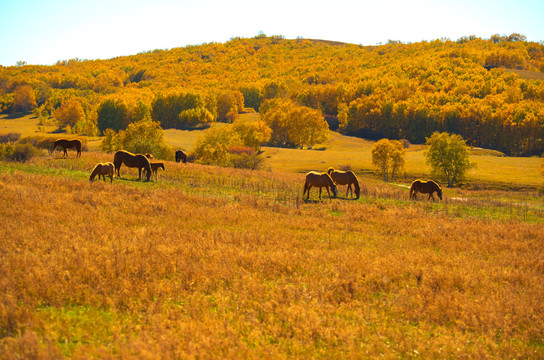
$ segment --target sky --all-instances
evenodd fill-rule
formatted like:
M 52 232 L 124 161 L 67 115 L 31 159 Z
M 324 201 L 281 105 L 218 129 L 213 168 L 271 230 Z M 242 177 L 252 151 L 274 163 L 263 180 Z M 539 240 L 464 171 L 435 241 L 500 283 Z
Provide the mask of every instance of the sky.
M 506 35 L 518 33 L 526 36 L 528 41 L 544 42 L 544 0 L 448 0 L 315 0 L 311 1 L 283 0 L 233 0 L 229 1 L 213 0 L 146 0 L 0 0 L 0 65 L 11 66 L 23 61 L 29 64 L 53 65 L 59 60 L 80 59 L 107 59 L 157 49 L 169 49 L 214 42 L 223 43 L 234 37 L 250 38 L 261 34 L 283 36 L 288 39 L 302 38 L 338 41 L 364 45 L 374 45 L 393 40 L 405 42 L 429 41 L 442 38 L 454 40 L 472 35 L 486 39 L 495 34 Z

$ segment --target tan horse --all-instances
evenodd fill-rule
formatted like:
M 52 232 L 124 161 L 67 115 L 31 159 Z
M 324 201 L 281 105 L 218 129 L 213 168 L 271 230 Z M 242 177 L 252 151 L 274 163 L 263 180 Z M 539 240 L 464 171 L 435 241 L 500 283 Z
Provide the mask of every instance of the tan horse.
M 353 184 L 355 191 L 356 199 L 359 199 L 360 195 L 360 188 L 358 180 L 355 174 L 351 171 L 344 171 L 334 170 L 333 168 L 329 168 L 328 173 L 331 177 L 334 182 L 338 185 L 347 185 L 346 198 L 348 197 L 348 192 L 351 192 L 351 197 L 353 197 L 353 193 L 352 184 Z
M 427 181 L 420 180 L 418 179 L 413 182 L 410 188 L 410 199 L 416 199 L 416 193 L 430 194 L 428 200 L 432 198 L 434 203 L 435 199 L 432 193 L 436 192 L 441 201 L 442 199 L 442 190 L 440 186 L 435 182 L 431 180 Z
M 158 181 L 158 169 L 161 168 L 164 170 L 165 170 L 165 168 L 164 163 L 160 162 L 150 162 L 150 165 L 152 173 L 153 174 L 155 175 L 155 180 Z
M 110 183 L 112 183 L 114 175 L 114 164 L 110 162 L 105 162 L 107 163 L 98 163 L 94 168 L 91 173 L 89 181 L 90 179 L 91 183 L 97 175 L 99 180 L 101 176 L 105 182 L 106 175 L 110 177 Z
M 53 148 L 51 152 L 55 151 L 58 146 L 62 147 L 64 151 L 64 156 L 67 156 L 67 149 L 69 149 L 73 148 L 77 151 L 76 157 L 80 157 L 81 156 L 81 152 L 82 146 L 81 141 L 77 139 L 71 140 L 60 138 L 62 139 L 57 139 L 54 143 Z
M 308 192 L 307 199 L 308 200 L 310 195 L 310 191 L 311 187 L 319 187 L 319 199 L 321 200 L 322 187 L 326 188 L 330 199 L 331 197 L 329 187 L 332 191 L 335 198 L 337 195 L 337 189 L 336 185 L 328 173 L 320 173 L 312 171 L 307 173 L 305 182 L 304 187 L 303 197 L 306 192 Z
M 138 168 L 139 172 L 139 180 L 141 180 L 142 169 L 144 169 L 146 172 L 147 181 L 150 181 L 151 174 L 151 170 L 150 163 L 146 156 L 142 154 L 133 154 L 124 150 L 120 150 L 115 153 L 114 158 L 114 166 L 118 177 L 120 177 L 120 168 L 123 163 L 128 167 Z

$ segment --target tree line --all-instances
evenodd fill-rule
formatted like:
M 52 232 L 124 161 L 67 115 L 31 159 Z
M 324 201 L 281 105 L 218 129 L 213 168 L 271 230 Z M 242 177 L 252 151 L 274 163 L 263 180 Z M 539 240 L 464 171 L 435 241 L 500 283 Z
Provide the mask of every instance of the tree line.
M 32 111 L 40 118 L 54 117 L 60 128 L 80 134 L 99 134 L 108 129 L 121 130 L 143 118 L 157 122 L 164 128 L 188 129 L 206 126 L 215 121 L 233 123 L 240 112 L 255 111 L 276 124 L 270 139 L 284 146 L 301 146 L 301 141 L 293 138 L 286 141 L 277 113 L 285 113 L 289 123 L 299 121 L 299 115 L 307 120 L 320 116 L 328 121 L 328 125 L 345 133 L 373 139 L 404 139 L 420 144 L 435 131 L 445 131 L 461 135 L 471 145 L 496 149 L 511 155 L 532 155 L 544 152 L 544 86 L 541 75 L 544 70 L 544 44 L 527 41 L 523 35 L 513 34 L 509 36 L 493 35 L 489 40 L 470 36 L 453 41 L 446 39 L 408 44 L 392 42 L 379 46 L 338 45 L 301 39 L 287 40 L 277 36 L 260 36 L 250 39 L 235 38 L 223 44 L 213 43 L 168 50 L 158 50 L 102 61 L 73 60 L 59 61 L 55 66 L 35 66 L 21 62 L 15 67 L 0 67 L 0 111 L 6 113 Z M 310 121 L 317 135 L 306 135 L 318 139 L 322 121 Z M 285 103 L 306 109 L 298 114 L 287 110 Z

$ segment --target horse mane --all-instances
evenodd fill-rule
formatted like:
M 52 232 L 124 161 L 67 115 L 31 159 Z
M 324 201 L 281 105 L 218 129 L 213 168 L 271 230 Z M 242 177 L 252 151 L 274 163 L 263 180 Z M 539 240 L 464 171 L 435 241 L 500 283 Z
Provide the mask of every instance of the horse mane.
M 96 176 L 99 170 L 102 166 L 102 165 L 103 164 L 99 163 L 97 164 L 96 164 L 91 173 L 90 178 L 89 180 L 92 181 Z

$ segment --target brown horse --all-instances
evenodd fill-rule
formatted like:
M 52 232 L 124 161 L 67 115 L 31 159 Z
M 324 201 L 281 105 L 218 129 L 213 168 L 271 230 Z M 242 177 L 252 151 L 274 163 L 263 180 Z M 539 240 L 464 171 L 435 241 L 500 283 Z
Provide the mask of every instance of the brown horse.
M 328 173 L 331 177 L 334 182 L 338 185 L 347 185 L 346 198 L 348 197 L 348 192 L 351 192 L 351 197 L 353 197 L 353 193 L 352 184 L 353 184 L 355 191 L 356 199 L 359 199 L 360 195 L 360 188 L 358 180 L 356 176 L 351 170 L 345 171 L 334 170 L 333 168 L 329 168 Z
M 160 162 L 150 162 L 150 166 L 151 168 L 152 174 L 155 174 L 155 178 L 156 182 L 158 179 L 158 175 L 157 173 L 159 168 L 161 168 L 164 170 L 165 170 L 164 163 Z
M 306 191 L 308 192 L 307 199 L 308 200 L 310 195 L 309 194 L 310 190 L 312 186 L 320 188 L 319 195 L 319 199 L 321 200 L 322 187 L 326 188 L 330 199 L 331 197 L 329 187 L 332 191 L 335 198 L 337 195 L 337 189 L 336 185 L 329 174 L 325 173 L 320 173 L 312 171 L 307 173 L 305 182 L 304 187 L 303 198 Z
M 410 188 L 410 199 L 416 199 L 416 193 L 430 194 L 428 200 L 432 198 L 434 203 L 435 199 L 432 193 L 436 192 L 441 201 L 442 199 L 442 190 L 440 186 L 435 182 L 431 180 L 427 181 L 420 180 L 418 179 L 413 182 Z
M 89 180 L 92 182 L 97 175 L 99 180 L 101 176 L 105 182 L 106 175 L 110 177 L 110 183 L 112 183 L 114 174 L 114 164 L 110 162 L 105 162 L 107 163 L 98 163 L 93 169 Z
M 64 151 L 64 156 L 67 156 L 67 149 L 75 148 L 76 152 L 77 152 L 76 157 L 80 157 L 81 156 L 81 152 L 82 146 L 81 141 L 77 139 L 71 140 L 60 138 L 62 139 L 57 139 L 54 143 L 53 150 L 52 148 L 51 153 L 56 150 L 58 146 L 62 147 Z
M 183 161 L 181 162 L 186 163 L 187 158 L 187 154 L 183 151 L 181 150 L 177 150 L 175 153 L 175 161 L 178 162 Z
M 142 154 L 133 154 L 124 150 L 120 150 L 115 153 L 114 158 L 114 166 L 118 177 L 120 177 L 120 168 L 123 163 L 128 167 L 138 168 L 139 172 L 139 180 L 141 180 L 142 169 L 146 170 L 147 181 L 149 181 L 151 176 L 151 170 L 150 163 L 146 156 Z

